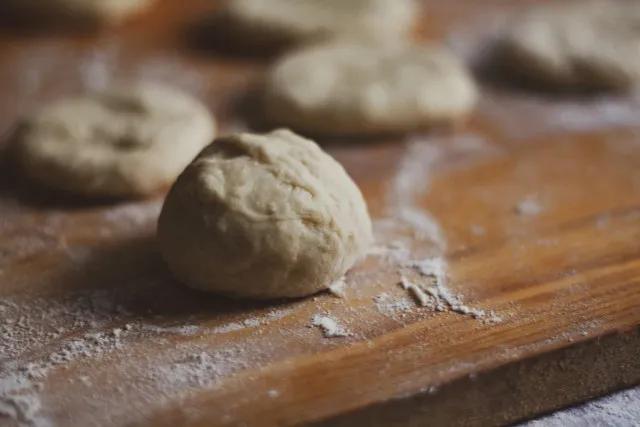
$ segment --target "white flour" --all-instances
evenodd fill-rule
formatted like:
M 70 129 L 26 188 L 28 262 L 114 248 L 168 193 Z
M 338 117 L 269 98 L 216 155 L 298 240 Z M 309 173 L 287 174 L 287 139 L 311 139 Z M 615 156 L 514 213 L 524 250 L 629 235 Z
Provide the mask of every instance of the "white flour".
M 140 330 L 147 332 L 150 332 L 158 334 L 173 334 L 178 335 L 189 336 L 197 334 L 202 332 L 202 328 L 197 325 L 167 326 L 169 327 L 146 324 L 140 325 Z M 132 327 L 130 322 L 128 327 Z
M 118 205 L 114 207 L 107 209 L 102 216 L 106 221 L 115 225 L 119 228 L 138 228 L 145 225 L 154 224 L 159 216 L 162 206 L 163 200 L 154 200 L 150 201 L 136 202 Z
M 532 195 L 533 196 L 528 196 L 522 200 L 516 205 L 515 210 L 519 215 L 528 216 L 535 216 L 539 214 L 543 211 L 543 208 L 536 196 Z
M 384 315 L 398 320 L 402 319 L 409 312 L 415 307 L 415 303 L 409 299 L 404 297 L 396 297 L 386 292 L 384 292 L 377 295 L 373 298 L 378 311 Z
M 447 275 L 446 271 L 447 267 L 446 261 L 441 257 L 437 257 L 418 260 L 413 260 L 407 261 L 403 266 L 414 269 L 421 275 L 430 279 L 433 284 L 432 286 L 424 286 L 423 289 L 435 299 L 435 308 L 439 311 L 443 311 L 447 308 L 456 313 L 470 316 L 479 319 L 485 319 L 495 323 L 501 320 L 495 313 L 470 307 L 464 304 L 461 295 L 452 293 L 446 285 L 447 283 Z
M 595 426 L 607 426 L 628 427 L 637 426 L 640 421 L 640 387 L 616 393 L 609 396 L 594 400 L 578 406 L 571 408 L 534 420 L 520 424 L 519 427 L 572 427 Z
M 166 392 L 171 393 L 172 390 L 179 389 L 186 389 L 192 387 L 209 387 L 213 385 L 215 381 L 233 370 L 248 367 L 242 358 L 242 350 L 238 348 L 227 348 L 222 350 L 210 352 L 204 352 L 204 351 L 189 355 L 182 359 L 170 364 L 165 364 L 152 368 L 151 375 L 158 383 L 162 383 Z
M 398 168 L 398 172 L 393 180 L 388 203 L 393 218 L 411 227 L 416 238 L 422 240 L 431 240 L 440 250 L 447 244 L 438 224 L 428 211 L 416 205 L 419 197 L 425 193 L 428 187 L 431 171 L 444 155 L 442 149 L 424 138 L 415 138 L 409 140 L 406 152 Z
M 236 322 L 230 322 L 211 328 L 195 325 L 164 326 L 129 318 L 129 314 L 118 305 L 114 296 L 104 291 L 94 291 L 57 300 L 33 299 L 26 302 L 5 299 L 0 302 L 2 317 L 0 348 L 0 414 L 26 426 L 46 427 L 51 424 L 43 411 L 41 396 L 50 376 L 74 366 L 75 370 L 91 369 L 86 374 L 71 379 L 86 388 L 93 388 L 91 367 L 105 359 L 111 360 L 116 370 L 123 370 L 121 376 L 138 378 L 131 382 L 117 382 L 111 395 L 100 396 L 105 410 L 140 405 L 140 410 L 147 410 L 154 405 L 179 398 L 192 389 L 214 386 L 221 377 L 247 367 L 252 357 L 260 356 L 260 352 L 250 344 L 210 348 L 204 345 L 185 343 L 176 347 L 163 345 L 166 336 L 175 335 L 189 337 L 198 334 L 214 334 L 245 328 L 254 328 L 282 318 L 291 312 L 291 308 L 274 309 Z M 132 344 L 141 341 L 160 347 L 163 351 L 150 351 L 142 360 Z M 137 397 L 135 402 L 119 403 L 126 396 L 125 389 Z M 90 412 L 81 416 L 93 416 Z M 152 318 L 161 320 L 157 315 Z
M 271 311 L 265 315 L 251 317 L 238 322 L 232 322 L 206 330 L 209 333 L 227 333 L 249 328 L 254 328 L 259 326 L 268 324 L 271 321 L 281 319 L 291 313 L 292 309 L 277 309 Z
M 397 173 L 393 180 L 388 203 L 393 217 L 374 223 L 375 232 L 384 236 L 378 241 L 386 241 L 388 232 L 393 229 L 394 221 L 406 224 L 413 229 L 414 237 L 419 240 L 430 242 L 432 257 L 414 260 L 411 251 L 401 240 L 383 246 L 377 245 L 370 251 L 370 255 L 381 256 L 388 262 L 396 265 L 399 270 L 411 268 L 432 283 L 428 285 L 414 283 L 401 274 L 401 284 L 416 301 L 418 305 L 440 311 L 448 310 L 471 317 L 499 321 L 498 316 L 483 310 L 469 307 L 462 302 L 462 297 L 451 292 L 447 287 L 447 263 L 443 256 L 447 247 L 447 241 L 436 219 L 425 209 L 419 205 L 419 201 L 428 190 L 432 175 L 439 166 L 446 162 L 452 162 L 471 154 L 495 154 L 497 150 L 484 140 L 474 135 L 464 135 L 448 138 L 440 144 L 434 139 L 422 137 L 410 139 L 405 153 L 399 164 Z M 386 309 L 380 311 L 390 312 Z
M 351 335 L 347 330 L 334 319 L 327 315 L 319 314 L 315 314 L 311 320 L 311 324 L 321 329 L 323 334 L 326 338 L 341 337 L 345 337 Z
M 411 282 L 405 277 L 401 276 L 400 284 L 402 288 L 408 291 L 416 301 L 417 304 L 423 307 L 430 305 L 432 305 L 429 297 L 421 287 Z

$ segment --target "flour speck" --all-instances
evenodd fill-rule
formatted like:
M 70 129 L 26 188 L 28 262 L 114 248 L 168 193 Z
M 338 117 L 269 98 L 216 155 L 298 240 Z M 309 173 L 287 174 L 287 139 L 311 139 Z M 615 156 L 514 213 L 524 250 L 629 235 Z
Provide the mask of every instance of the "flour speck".
M 329 316 L 320 314 L 317 314 L 312 317 L 311 324 L 321 329 L 325 338 L 342 337 L 346 337 L 351 335 L 344 327 L 338 324 L 336 320 Z

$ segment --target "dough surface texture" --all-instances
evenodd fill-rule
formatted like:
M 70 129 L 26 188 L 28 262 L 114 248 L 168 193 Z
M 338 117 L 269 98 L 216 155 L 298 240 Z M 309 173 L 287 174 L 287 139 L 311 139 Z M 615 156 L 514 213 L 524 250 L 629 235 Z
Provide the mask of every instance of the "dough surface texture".
M 278 46 L 289 45 L 315 40 L 338 38 L 354 38 L 368 40 L 382 40 L 406 36 L 412 29 L 416 18 L 417 8 L 414 0 L 271 0 L 267 1 L 255 0 L 231 0 L 222 14 L 222 22 L 226 29 L 233 34 L 235 38 L 250 44 Z
M 581 1 L 574 0 L 531 9 L 516 17 L 506 30 L 498 45 L 498 56 L 506 69 L 533 82 L 553 87 L 572 89 L 627 89 L 640 83 L 640 2 L 634 1 L 595 0 Z
M 6 0 L 6 6 L 12 11 L 24 15 L 28 14 L 36 18 L 44 18 L 59 19 L 77 21 L 82 24 L 93 24 L 105 22 L 118 22 L 133 14 L 137 13 L 150 6 L 154 0 Z
M 187 94 L 164 86 L 143 84 L 113 88 L 107 91 L 62 99 L 43 108 L 22 122 L 16 131 L 14 147 L 17 161 L 25 175 L 44 186 L 66 192 L 99 197 L 133 197 L 149 195 L 170 186 L 184 168 L 214 137 L 215 125 L 206 107 Z
M 277 125 L 288 126 L 300 131 L 315 134 L 350 134 L 395 133 L 425 128 L 438 124 L 458 121 L 468 114 L 475 104 L 477 96 L 476 85 L 461 62 L 446 50 L 435 46 L 422 46 L 395 44 L 380 46 L 346 43 L 331 43 L 293 52 L 275 64 L 268 74 L 264 90 L 263 109 L 266 120 Z
M 314 143 L 287 130 L 278 130 L 265 134 L 243 133 L 220 138 L 204 149 L 180 176 L 167 197 L 159 219 L 158 234 L 163 256 L 175 276 L 189 286 L 202 290 L 237 297 L 261 299 L 305 296 L 327 288 L 363 257 L 372 240 L 371 224 L 365 202 L 358 188 L 341 166 Z

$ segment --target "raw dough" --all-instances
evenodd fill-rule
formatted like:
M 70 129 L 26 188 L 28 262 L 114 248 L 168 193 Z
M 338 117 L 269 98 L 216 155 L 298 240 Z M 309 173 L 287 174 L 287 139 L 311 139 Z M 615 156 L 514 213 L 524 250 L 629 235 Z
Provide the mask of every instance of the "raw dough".
M 590 0 L 582 1 L 561 2 L 528 10 L 513 21 L 498 44 L 498 57 L 508 70 L 531 81 L 556 87 L 592 89 L 625 89 L 640 83 L 640 1 L 622 1 Z
M 438 47 L 395 44 L 380 46 L 346 43 L 331 43 L 295 52 L 285 57 L 268 72 L 264 96 L 264 115 L 269 122 L 316 134 L 357 134 L 402 132 L 427 127 L 437 123 L 456 121 L 466 115 L 474 106 L 477 96 L 476 86 L 466 69 L 453 55 Z
M 15 136 L 17 160 L 26 175 L 45 186 L 68 192 L 94 196 L 126 197 L 147 195 L 170 186 L 183 169 L 214 136 L 215 125 L 206 107 L 187 94 L 162 86 L 145 84 L 128 87 L 121 87 L 98 93 L 63 99 L 41 109 L 20 125 Z
M 413 0 L 230 0 L 218 21 L 232 42 L 263 47 L 264 48 L 286 46 L 306 41 L 339 37 L 380 40 L 405 36 L 412 30 L 416 17 L 416 6 Z
M 5 0 L 3 7 L 9 11 L 23 16 L 30 15 L 34 18 L 48 18 L 69 21 L 75 21 L 80 24 L 95 24 L 105 22 L 118 22 L 133 14 L 141 11 L 149 6 L 155 0 Z
M 170 268 L 179 279 L 194 288 L 236 297 L 267 298 L 304 296 L 326 288 L 338 279 L 364 255 L 372 239 L 371 224 L 366 205 L 358 188 L 340 165 L 313 142 L 286 130 L 277 130 L 263 135 L 245 133 L 219 138 L 202 152 L 180 176 L 167 197 L 159 221 L 158 232 L 162 253 Z

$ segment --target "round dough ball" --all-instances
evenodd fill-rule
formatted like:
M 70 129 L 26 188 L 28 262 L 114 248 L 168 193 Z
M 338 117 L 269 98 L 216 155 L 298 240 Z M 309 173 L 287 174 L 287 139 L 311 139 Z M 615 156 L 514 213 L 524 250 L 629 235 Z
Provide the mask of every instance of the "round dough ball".
M 167 197 L 159 219 L 158 234 L 163 255 L 173 273 L 191 287 L 235 297 L 259 298 L 298 297 L 308 295 L 326 288 L 345 273 L 366 251 L 372 240 L 371 224 L 365 202 L 358 188 L 340 165 L 313 142 L 286 130 L 277 130 L 264 135 L 243 133 L 217 139 L 194 160 L 180 176 Z
M 507 29 L 498 45 L 498 57 L 507 70 L 534 83 L 570 89 L 625 89 L 637 85 L 640 80 L 640 1 L 605 1 L 599 0 L 564 2 L 531 9 L 516 18 Z
M 66 22 L 72 21 L 82 25 L 90 25 L 102 23 L 116 23 L 147 8 L 154 0 L 7 0 L 3 6 L 11 12 L 16 13 L 25 18 L 29 16 L 33 18 L 62 20 Z
M 269 122 L 316 134 L 349 134 L 396 133 L 425 128 L 437 124 L 457 121 L 471 111 L 477 99 L 477 90 L 474 82 L 465 68 L 452 54 L 434 46 L 388 45 L 382 47 L 345 43 L 332 43 L 295 52 L 283 58 L 268 72 L 263 102 L 264 115 Z
M 15 136 L 15 146 L 17 161 L 26 175 L 42 185 L 58 190 L 90 196 L 123 197 L 145 196 L 170 186 L 184 168 L 214 137 L 215 125 L 206 107 L 190 96 L 177 90 L 155 85 L 138 85 L 130 87 L 121 87 L 98 93 L 63 99 L 45 107 L 28 118 L 19 126 Z
M 225 31 L 232 37 L 234 42 L 241 44 L 275 48 L 313 40 L 343 37 L 371 40 L 383 40 L 407 35 L 412 29 L 416 18 L 417 8 L 413 0 L 271 0 L 267 1 L 245 0 L 230 0 L 223 11 L 219 20 Z

